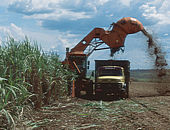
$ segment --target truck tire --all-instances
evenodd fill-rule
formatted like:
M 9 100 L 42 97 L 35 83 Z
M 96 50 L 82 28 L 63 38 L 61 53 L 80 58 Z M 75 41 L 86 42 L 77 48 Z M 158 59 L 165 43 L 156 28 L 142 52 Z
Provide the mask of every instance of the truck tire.
M 129 84 L 128 82 L 126 89 L 126 98 L 129 98 Z
M 95 94 L 95 99 L 97 100 L 101 100 L 102 98 L 102 94 L 98 93 Z
M 77 87 L 77 89 L 75 89 L 75 96 L 77 97 L 81 97 L 80 91 Z
M 86 89 L 87 95 L 88 96 L 92 96 L 93 94 L 93 81 L 89 81 L 91 82 L 87 85 L 87 91 Z
M 129 97 L 128 94 L 128 92 L 126 91 L 122 93 L 121 98 L 125 98 L 125 99 Z

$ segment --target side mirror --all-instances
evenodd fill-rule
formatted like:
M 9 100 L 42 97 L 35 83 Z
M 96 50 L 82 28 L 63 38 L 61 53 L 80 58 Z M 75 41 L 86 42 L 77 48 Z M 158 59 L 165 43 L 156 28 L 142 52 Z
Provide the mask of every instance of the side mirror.
M 69 52 L 69 48 L 67 46 L 66 51 L 67 52 Z
M 89 69 L 90 61 L 88 61 L 87 64 L 87 69 Z
M 90 65 L 90 61 L 88 61 L 87 65 L 88 63 L 88 67 Z
M 94 72 L 93 70 L 91 76 L 94 77 Z

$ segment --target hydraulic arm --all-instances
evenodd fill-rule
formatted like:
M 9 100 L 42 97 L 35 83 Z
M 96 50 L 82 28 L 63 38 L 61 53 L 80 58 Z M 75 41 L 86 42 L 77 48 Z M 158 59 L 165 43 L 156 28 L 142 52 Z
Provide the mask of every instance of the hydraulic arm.
M 108 49 L 109 47 L 112 51 L 110 52 L 114 53 L 120 49 L 120 48 L 124 46 L 124 42 L 127 35 L 128 34 L 130 34 L 138 32 L 144 30 L 142 23 L 137 20 L 137 19 L 129 17 L 125 17 L 127 18 L 123 18 L 116 23 L 112 23 L 112 29 L 110 30 L 105 31 L 103 28 L 95 28 L 85 37 L 73 48 L 71 49 L 70 53 L 75 54 L 84 54 L 85 49 L 88 47 L 90 47 L 90 49 L 87 53 L 86 55 L 88 56 L 99 46 L 104 43 L 108 45 Z

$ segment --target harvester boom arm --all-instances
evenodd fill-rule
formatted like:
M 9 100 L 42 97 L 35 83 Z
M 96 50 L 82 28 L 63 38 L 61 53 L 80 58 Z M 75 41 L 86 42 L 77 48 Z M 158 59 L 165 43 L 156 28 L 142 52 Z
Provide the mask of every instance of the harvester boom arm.
M 127 18 L 123 18 L 116 23 L 112 23 L 113 27 L 111 31 L 106 31 L 102 28 L 95 28 L 85 37 L 73 48 L 71 49 L 70 53 L 75 54 L 84 54 L 85 49 L 89 46 L 91 46 L 93 47 L 92 51 L 87 54 L 88 57 L 93 51 L 95 49 L 103 43 L 107 44 L 110 49 L 113 50 L 113 54 L 114 53 L 119 50 L 119 48 L 123 47 L 125 39 L 128 34 L 136 33 L 140 31 L 144 30 L 142 23 L 140 23 L 137 19 L 129 17 L 125 17 Z M 99 40 L 96 42 L 92 42 L 94 38 Z

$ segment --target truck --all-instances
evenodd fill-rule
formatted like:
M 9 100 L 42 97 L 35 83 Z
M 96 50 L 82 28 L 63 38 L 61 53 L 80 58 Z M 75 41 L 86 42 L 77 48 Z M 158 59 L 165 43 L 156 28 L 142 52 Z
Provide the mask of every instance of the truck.
M 110 86 L 112 86 L 112 83 L 110 83 L 109 79 L 105 80 L 107 79 L 106 78 L 101 80 L 101 76 L 97 75 L 96 76 L 95 75 L 96 79 L 94 83 L 90 78 L 87 78 L 86 73 L 87 75 L 87 70 L 89 67 L 88 57 L 95 51 L 107 49 L 110 49 L 110 55 L 113 56 L 116 52 L 120 51 L 124 52 L 124 45 L 125 39 L 128 34 L 132 34 L 141 31 L 146 35 L 147 33 L 143 26 L 141 22 L 134 18 L 128 17 L 126 17 L 119 20 L 119 21 L 115 23 L 113 22 L 108 30 L 106 30 L 102 28 L 95 28 L 89 33 L 75 46 L 70 50 L 66 47 L 66 57 L 64 61 L 62 63 L 67 66 L 72 70 L 77 72 L 78 77 L 70 83 L 69 87 L 71 91 L 72 97 L 78 96 L 76 97 L 80 97 L 83 93 L 87 95 L 92 95 L 95 93 L 93 87 L 95 83 L 95 86 L 102 85 L 106 86 L 106 82 L 104 85 L 103 82 L 106 80 L 107 84 L 111 84 Z M 122 62 L 117 61 L 110 64 L 109 62 L 105 62 L 105 68 L 103 65 L 102 69 L 100 70 L 96 69 L 96 75 L 99 71 L 108 69 L 112 69 L 116 68 L 122 70 L 122 75 L 124 71 L 124 75 L 120 76 L 119 78 L 122 78 L 122 85 L 123 83 L 122 89 L 123 91 L 123 86 L 126 90 L 125 95 L 125 97 L 128 97 L 128 84 L 129 76 L 126 76 L 125 72 L 126 73 L 128 72 L 129 68 L 121 64 L 127 64 L 128 67 L 129 62 Z M 96 62 L 96 66 L 100 66 L 102 64 L 97 61 Z M 114 76 L 109 77 L 113 79 L 111 82 L 114 80 L 113 77 L 118 79 L 118 77 Z M 104 43 L 107 47 L 101 47 Z M 113 89 L 113 93 L 115 88 L 117 87 L 109 87 Z M 102 86 L 103 90 L 108 90 L 106 89 Z M 148 37 L 150 41 L 151 41 L 151 37 Z M 124 82 L 123 80 L 123 76 L 125 80 Z M 102 83 L 99 83 L 100 80 Z M 116 83 L 117 85 L 120 83 Z
M 122 98 L 128 98 L 129 92 L 130 71 L 130 62 L 127 60 L 95 60 L 95 83 L 94 81 L 95 87 L 95 94 L 97 97 L 111 95 Z

